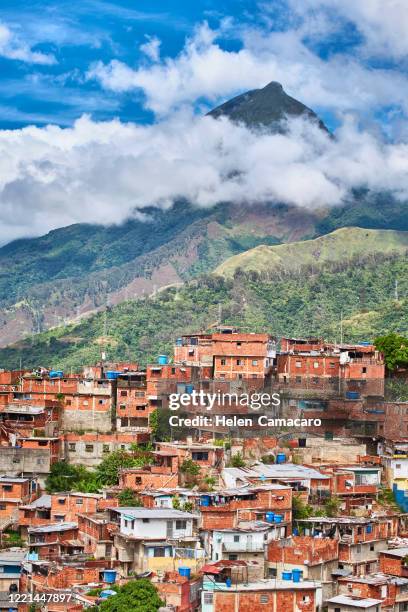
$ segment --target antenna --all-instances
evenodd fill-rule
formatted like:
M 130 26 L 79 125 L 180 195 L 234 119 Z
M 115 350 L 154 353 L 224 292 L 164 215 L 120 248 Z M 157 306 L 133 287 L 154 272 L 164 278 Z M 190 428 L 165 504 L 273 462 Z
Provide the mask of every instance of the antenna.
M 220 302 L 218 305 L 218 322 L 220 326 L 222 323 L 222 305 Z

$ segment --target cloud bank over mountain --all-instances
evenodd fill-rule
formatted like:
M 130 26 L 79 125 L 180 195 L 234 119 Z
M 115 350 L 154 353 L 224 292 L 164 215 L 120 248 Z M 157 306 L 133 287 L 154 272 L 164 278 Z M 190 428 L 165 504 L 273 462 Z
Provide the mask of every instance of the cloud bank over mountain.
M 32 89 L 38 95 L 28 115 L 70 126 L 72 117 L 97 109 L 116 119 L 101 121 L 85 115 L 67 129 L 53 125 L 0 131 L 0 241 L 4 243 L 18 237 L 42 234 L 51 229 L 79 222 L 118 223 L 135 214 L 143 217 L 144 209 L 152 204 L 165 208 L 183 197 L 197 206 L 212 206 L 221 201 L 252 202 L 275 200 L 310 208 L 338 205 L 353 187 L 390 191 L 399 198 L 408 198 L 408 77 L 407 73 L 408 25 L 406 0 L 391 0 L 385 9 L 382 0 L 357 2 L 350 0 L 270 0 L 257 3 L 254 14 L 244 11 L 230 16 L 218 6 L 217 18 L 195 21 L 195 27 L 177 23 L 186 33 L 182 46 L 161 38 L 168 15 L 122 14 L 106 2 L 93 8 L 84 1 L 79 12 L 74 6 L 70 20 L 54 6 L 51 14 L 45 10 L 43 22 L 28 12 L 26 37 L 13 19 L 0 25 L 0 55 L 20 72 L 0 88 L 8 103 L 0 103 L 4 116 L 22 118 L 26 112 L 8 107 L 12 95 L 28 98 Z M 272 134 L 201 116 L 212 106 L 246 90 L 262 87 L 271 80 L 280 81 L 287 92 L 313 109 L 336 128 L 335 139 L 328 138 L 315 125 L 303 120 L 289 120 L 287 134 Z M 105 14 L 121 20 L 112 32 L 106 30 Z M 65 124 L 60 95 L 71 108 Z M 89 32 L 83 28 L 82 15 L 86 15 L 94 26 Z M 131 47 L 131 59 L 122 51 L 126 43 Z M 114 38 L 125 30 L 130 41 Z M 127 109 L 125 118 L 120 113 L 123 103 Z M 47 113 L 42 110 L 46 99 L 49 105 Z M 142 20 L 143 26 L 132 30 Z
M 351 188 L 364 186 L 376 190 L 390 190 L 399 197 L 408 198 L 408 145 L 384 143 L 368 133 L 360 133 L 352 121 L 346 121 L 333 140 L 314 124 L 302 119 L 289 120 L 287 134 L 272 134 L 265 131 L 256 131 L 231 123 L 228 119 L 198 118 L 190 114 L 180 113 L 165 121 L 149 126 L 122 123 L 118 121 L 97 123 L 84 116 L 71 128 L 64 129 L 54 126 L 43 128 L 32 127 L 0 133 L 0 222 L 2 229 L 0 239 L 3 243 L 19 236 L 42 234 L 51 229 L 79 222 L 118 223 L 133 215 L 142 215 L 146 206 L 155 205 L 167 208 L 176 200 L 184 198 L 201 207 L 207 207 L 223 201 L 254 202 L 275 200 L 310 208 L 339 204 Z

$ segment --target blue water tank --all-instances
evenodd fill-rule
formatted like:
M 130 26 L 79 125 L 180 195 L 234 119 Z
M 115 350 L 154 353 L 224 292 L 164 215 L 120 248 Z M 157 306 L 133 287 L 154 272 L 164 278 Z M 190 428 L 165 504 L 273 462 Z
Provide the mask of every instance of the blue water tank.
M 182 346 L 182 338 L 177 338 L 176 341 L 176 346 Z
M 285 453 L 278 453 L 276 457 L 276 463 L 279 464 L 285 463 L 286 459 L 286 457 Z
M 354 400 L 358 400 L 360 397 L 360 393 L 355 391 L 347 391 L 346 394 L 345 393 L 347 399 Z
M 283 519 L 283 516 L 279 514 L 275 514 L 274 517 L 274 522 L 277 523 L 281 523 Z
M 200 497 L 200 506 L 203 506 L 208 507 L 210 504 L 210 496 L 205 495 Z
M 191 573 L 191 568 L 187 567 L 179 567 L 178 570 L 180 576 L 183 576 L 188 578 L 189 579 L 190 579 Z
M 113 583 L 115 583 L 117 574 L 117 571 L 115 570 L 105 570 L 103 573 L 103 578 L 104 582 L 112 584 Z
M 274 522 L 274 518 L 275 516 L 274 512 L 267 512 L 265 516 L 267 522 L 273 523 Z
M 51 370 L 49 373 L 49 377 L 52 378 L 62 378 L 64 374 L 63 371 L 59 370 Z
M 295 536 L 299 536 L 299 530 L 298 528 L 294 528 L 293 531 L 293 535 Z
M 232 581 L 231 578 L 228 577 L 225 582 L 226 585 L 229 589 L 232 585 Z
M 366 528 L 366 532 L 367 534 L 371 534 L 372 532 L 372 525 L 367 525 Z
M 107 371 L 106 374 L 106 378 L 109 380 L 116 380 L 121 373 L 122 372 L 116 371 Z
M 283 571 L 282 574 L 282 580 L 291 581 L 292 579 L 292 572 L 288 571 Z
M 191 394 L 194 390 L 194 385 L 190 384 L 186 384 L 185 388 L 185 392 L 188 394 Z
M 168 356 L 166 355 L 159 355 L 158 358 L 158 364 L 160 365 L 164 365 L 168 364 Z
M 292 572 L 293 582 L 297 583 L 301 581 L 301 576 L 302 578 L 303 571 L 299 569 L 293 569 Z

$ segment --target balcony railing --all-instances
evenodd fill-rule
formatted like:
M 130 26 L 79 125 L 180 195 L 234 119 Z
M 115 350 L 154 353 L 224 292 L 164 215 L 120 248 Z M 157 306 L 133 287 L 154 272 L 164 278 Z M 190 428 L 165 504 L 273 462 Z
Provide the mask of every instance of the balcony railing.
M 251 542 L 245 541 L 247 542 L 224 542 L 222 546 L 226 552 L 263 552 L 264 548 L 264 544 L 259 542 Z

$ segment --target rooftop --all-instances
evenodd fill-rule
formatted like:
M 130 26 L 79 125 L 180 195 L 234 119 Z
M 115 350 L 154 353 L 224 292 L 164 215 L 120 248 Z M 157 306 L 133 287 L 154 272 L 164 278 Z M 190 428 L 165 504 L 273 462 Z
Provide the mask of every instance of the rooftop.
M 377 606 L 381 604 L 383 600 L 367 598 L 360 598 L 344 595 L 339 595 L 328 600 L 327 603 L 338 604 L 353 607 L 365 609 L 372 607 Z
M 149 518 L 152 519 L 197 519 L 197 516 L 189 513 L 170 508 L 154 508 L 132 507 L 113 507 L 108 509 L 122 515 L 125 515 L 132 518 L 139 519 Z
M 36 527 L 32 527 L 28 529 L 29 534 L 43 533 L 62 532 L 77 528 L 77 523 L 59 522 L 61 523 L 52 524 Z
M 400 547 L 402 548 L 388 549 L 380 551 L 380 553 L 386 554 L 394 557 L 403 558 L 408 555 L 408 547 Z

